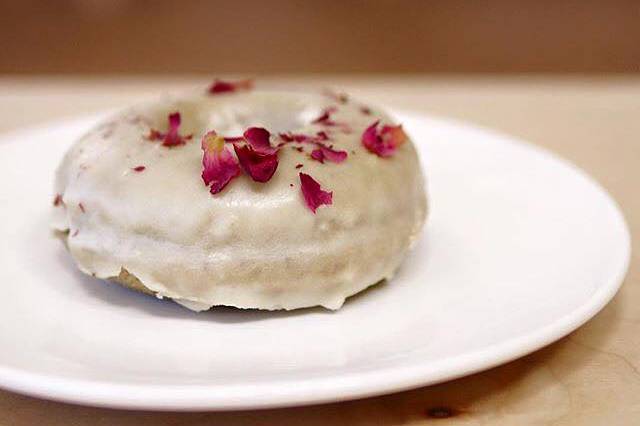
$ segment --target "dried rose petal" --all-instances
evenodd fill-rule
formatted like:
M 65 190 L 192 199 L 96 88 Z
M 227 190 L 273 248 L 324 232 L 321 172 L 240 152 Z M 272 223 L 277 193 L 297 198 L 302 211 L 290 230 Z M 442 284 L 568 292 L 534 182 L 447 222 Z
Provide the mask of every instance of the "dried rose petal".
M 255 150 L 249 145 L 242 146 L 234 145 L 234 149 L 243 170 L 255 181 L 264 183 L 271 179 L 277 168 L 278 162 L 277 150 L 270 154 L 261 153 Z
M 224 138 L 220 137 L 213 130 L 204 135 L 201 142 L 201 147 L 203 151 L 203 170 L 201 176 L 206 186 L 210 186 L 210 192 L 217 195 L 229 182 L 229 181 L 240 174 L 240 170 L 238 162 L 231 152 L 224 145 Z
M 295 168 L 298 169 L 303 167 L 303 164 L 300 163 L 296 165 Z
M 147 139 L 152 141 L 161 140 L 164 138 L 164 134 L 161 132 L 155 129 L 150 129 L 150 131 L 148 135 L 146 137 Z
M 320 143 L 317 143 L 318 148 L 312 151 L 311 156 L 314 159 L 323 163 L 325 159 L 332 162 L 336 163 L 340 163 L 347 159 L 348 155 L 346 151 L 339 151 Z
M 53 202 L 53 206 L 57 207 L 64 204 L 61 194 L 56 194 Z
M 185 140 L 191 138 L 190 136 L 183 137 L 179 135 L 178 130 L 180 126 L 181 122 L 181 117 L 179 112 L 176 112 L 169 115 L 168 119 L 169 123 L 169 129 L 163 140 L 162 145 L 167 147 L 171 146 L 175 146 L 185 144 Z
M 384 125 L 379 133 L 377 128 L 380 121 L 376 121 L 363 132 L 362 139 L 362 144 L 371 152 L 381 157 L 389 157 L 393 155 L 398 146 L 399 146 L 405 142 L 407 138 L 401 126 Z
M 318 124 L 326 126 L 332 126 L 336 125 L 336 122 L 331 119 L 331 114 L 337 110 L 334 108 L 328 108 L 324 110 L 323 110 L 322 114 L 311 122 L 314 124 Z
M 132 168 L 132 170 L 139 173 L 140 172 L 144 171 L 146 168 L 145 166 L 141 165 L 139 166 L 135 166 L 137 167 Z
M 407 136 L 403 129 L 402 130 L 402 125 L 392 126 L 390 125 L 386 125 L 382 127 L 380 134 L 384 141 L 396 147 L 401 145 L 406 142 Z
M 320 131 L 314 136 L 301 134 L 285 133 L 280 133 L 279 136 L 283 141 L 278 145 L 281 146 L 290 143 L 306 143 L 315 145 L 317 148 L 312 151 L 311 156 L 313 159 L 323 163 L 325 159 L 335 163 L 340 163 L 347 159 L 348 155 L 346 151 L 341 151 L 337 150 L 327 146 L 322 142 L 330 139 L 326 132 Z M 297 150 L 302 151 L 302 148 Z
M 339 122 L 334 121 L 331 117 L 331 113 L 332 114 L 337 111 L 337 107 L 331 107 L 324 110 L 321 115 L 312 121 L 312 124 L 317 124 L 325 126 L 335 126 L 344 133 L 352 133 L 351 127 L 347 123 Z
M 303 142 L 309 139 L 311 137 L 310 136 L 302 134 L 296 134 L 289 132 L 285 133 L 280 133 L 279 136 L 283 141 L 283 143 L 279 144 L 280 146 L 286 144 L 284 143 L 288 143 L 299 142 L 297 143 Z
M 329 140 L 329 138 L 328 134 L 324 131 L 320 131 L 316 133 L 316 135 L 315 140 L 318 142 Z
M 289 132 L 285 133 L 280 133 L 279 136 L 284 142 L 279 145 L 283 145 L 287 143 L 313 143 L 325 141 L 329 139 L 328 134 L 324 131 L 318 131 L 315 136 L 302 134 L 298 134 Z
M 181 124 L 181 116 L 179 112 L 175 112 L 168 115 L 168 130 L 166 134 L 154 129 L 151 129 L 147 139 L 154 141 L 162 140 L 162 146 L 171 147 L 185 144 L 187 140 L 191 139 L 192 135 L 181 136 L 179 133 L 179 128 Z
M 281 140 L 281 142 L 277 144 L 277 147 L 280 148 L 290 143 L 299 143 L 304 142 L 302 141 L 308 137 L 305 135 L 296 134 L 289 132 L 287 133 L 279 133 L 278 136 Z
M 86 211 L 84 206 L 82 202 L 81 201 L 78 205 L 78 206 L 82 213 L 85 213 Z
M 310 155 L 312 159 L 313 159 L 320 162 L 320 163 L 324 163 L 324 155 L 321 149 L 318 148 L 313 150 Z
M 360 112 L 365 115 L 371 115 L 372 112 L 370 108 L 366 106 L 361 106 L 360 108 Z
M 263 128 L 259 127 L 250 127 L 243 134 L 244 138 L 254 151 L 260 154 L 274 154 L 278 149 L 273 147 L 270 144 L 270 132 Z
M 301 190 L 306 203 L 309 209 L 315 214 L 318 207 L 322 205 L 332 205 L 332 192 L 329 192 L 322 190 L 320 184 L 310 176 L 304 173 L 299 173 L 299 176 L 301 184 Z
M 208 94 L 214 94 L 231 93 L 233 92 L 251 90 L 253 87 L 253 80 L 248 79 L 235 81 L 227 81 L 215 79 L 208 89 Z

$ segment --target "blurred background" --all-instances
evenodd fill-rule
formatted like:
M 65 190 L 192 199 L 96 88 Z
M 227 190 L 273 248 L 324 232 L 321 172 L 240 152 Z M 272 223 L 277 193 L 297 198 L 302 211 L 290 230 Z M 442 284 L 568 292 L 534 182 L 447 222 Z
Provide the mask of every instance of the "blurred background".
M 436 0 L 375 0 L 309 1 L 287 0 L 186 1 L 150 0 L 40 0 L 1 1 L 0 26 L 0 74 L 115 74 L 224 73 L 261 74 L 290 73 L 603 73 L 634 73 L 640 71 L 640 2 L 628 0 L 594 1 L 507 0 L 487 1 Z

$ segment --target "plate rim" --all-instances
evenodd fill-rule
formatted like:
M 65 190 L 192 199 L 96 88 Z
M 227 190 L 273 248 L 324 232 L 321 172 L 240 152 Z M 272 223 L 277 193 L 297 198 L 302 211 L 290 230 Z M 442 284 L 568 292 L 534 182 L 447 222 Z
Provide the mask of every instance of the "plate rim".
M 298 379 L 229 385 L 174 385 L 128 384 L 60 377 L 17 369 L 0 365 L 0 388 L 22 394 L 63 402 L 101 407 L 163 411 L 200 411 L 213 410 L 222 411 L 287 407 L 333 402 L 363 398 L 407 390 L 451 380 L 491 368 L 527 355 L 564 337 L 594 317 L 615 295 L 623 283 L 631 260 L 631 238 L 628 224 L 618 203 L 600 183 L 579 167 L 550 150 L 496 130 L 452 118 L 401 109 L 393 109 L 391 114 L 419 120 L 426 120 L 470 132 L 480 133 L 492 139 L 498 139 L 502 143 L 518 145 L 550 159 L 578 175 L 594 188 L 612 208 L 612 213 L 623 231 L 624 255 L 619 262 L 616 273 L 600 286 L 586 302 L 558 319 L 532 332 L 445 360 L 428 364 L 417 362 L 386 367 L 380 370 L 357 371 L 335 376 L 315 378 L 306 381 Z M 20 135 L 40 132 L 48 128 L 78 125 L 90 122 L 113 112 L 109 110 L 102 113 L 52 120 L 0 134 L 0 147 L 6 141 Z

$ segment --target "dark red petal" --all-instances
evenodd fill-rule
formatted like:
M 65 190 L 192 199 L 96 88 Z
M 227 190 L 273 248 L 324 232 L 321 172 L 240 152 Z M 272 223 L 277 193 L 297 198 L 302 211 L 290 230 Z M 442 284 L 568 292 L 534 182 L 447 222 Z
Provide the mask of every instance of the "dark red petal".
M 177 133 L 181 123 L 181 116 L 179 112 L 175 112 L 170 114 L 169 114 L 168 118 L 169 132 L 173 132 Z
M 151 129 L 146 138 L 153 141 L 162 140 L 162 146 L 171 147 L 185 144 L 187 140 L 191 139 L 193 135 L 181 136 L 179 133 L 179 129 L 181 122 L 181 117 L 179 112 L 175 112 L 168 115 L 168 129 L 167 133 L 163 133 L 155 129 Z
M 326 111 L 324 111 L 321 115 L 312 121 L 312 123 L 323 123 L 330 119 L 330 114 Z
M 328 108 L 323 111 L 321 115 L 312 121 L 313 124 L 319 124 L 327 126 L 332 126 L 336 124 L 331 118 L 331 114 L 336 110 L 333 108 Z
M 272 154 L 276 152 L 277 148 L 272 147 L 270 144 L 270 132 L 263 128 L 259 127 L 250 127 L 245 131 L 243 135 L 245 139 L 252 149 L 258 153 L 263 154 Z
M 287 143 L 294 142 L 294 138 L 292 133 L 288 132 L 289 133 L 279 133 L 279 137 L 281 138 L 284 143 L 279 144 L 282 145 L 285 143 Z
M 146 139 L 153 141 L 161 140 L 164 138 L 164 134 L 154 129 L 150 129 L 150 131 L 148 135 L 147 134 Z
M 320 141 L 319 142 L 328 140 L 329 138 L 328 134 L 324 131 L 320 131 L 316 133 L 316 141 Z
M 216 140 L 215 132 L 209 132 L 202 138 L 203 160 L 202 159 L 203 169 L 201 176 L 206 186 L 210 185 L 210 192 L 213 194 L 219 193 L 229 182 L 232 179 L 240 174 L 240 170 L 237 159 L 233 155 L 230 150 L 224 147 L 224 140 L 220 141 Z
M 311 152 L 311 156 L 313 159 L 323 163 L 325 159 L 335 163 L 340 163 L 347 159 L 348 155 L 346 151 L 342 151 L 336 150 L 331 147 L 326 146 L 323 142 L 329 139 L 328 133 L 321 131 L 314 136 L 300 134 L 284 133 L 278 134 L 283 141 L 278 145 L 281 146 L 290 143 L 307 143 L 315 145 L 317 148 Z M 302 147 L 296 147 L 297 151 L 302 151 Z
M 264 154 L 256 151 L 249 146 L 242 146 L 234 145 L 234 149 L 243 170 L 255 181 L 264 183 L 271 179 L 277 168 L 278 162 L 277 151 L 270 154 Z
M 136 172 L 141 172 L 145 170 L 146 168 L 145 166 L 141 165 L 139 166 L 137 166 L 131 169 Z
M 215 79 L 208 89 L 208 93 L 213 94 L 231 93 L 232 92 L 247 90 L 251 90 L 253 87 L 253 81 L 249 79 L 236 81 L 226 81 Z
M 285 143 L 292 143 L 294 142 L 299 143 L 306 142 L 312 139 L 312 137 L 308 135 L 291 133 L 292 132 L 287 132 L 289 133 L 280 133 L 279 136 L 283 141 Z
M 299 173 L 299 176 L 301 184 L 301 190 L 306 204 L 311 211 L 315 214 L 318 207 L 322 205 L 332 205 L 332 192 L 329 192 L 322 190 L 320 184 L 310 176 L 304 173 Z
M 236 143 L 244 141 L 244 137 L 240 136 L 235 136 L 237 137 L 224 137 L 224 141 L 230 143 Z
M 182 145 L 186 143 L 186 140 L 191 138 L 191 135 L 184 137 L 179 135 L 178 131 L 181 124 L 181 117 L 179 112 L 175 112 L 170 114 L 168 118 L 169 123 L 169 127 L 168 131 L 164 137 L 162 145 L 168 147 Z
M 56 208 L 57 207 L 61 205 L 64 205 L 63 199 L 61 194 L 56 194 L 54 199 L 53 204 Z

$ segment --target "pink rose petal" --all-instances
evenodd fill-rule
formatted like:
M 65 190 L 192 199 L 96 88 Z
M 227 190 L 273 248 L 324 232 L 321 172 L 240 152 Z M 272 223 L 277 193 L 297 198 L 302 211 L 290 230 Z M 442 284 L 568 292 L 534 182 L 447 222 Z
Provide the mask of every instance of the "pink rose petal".
M 243 134 L 244 138 L 254 151 L 261 154 L 272 154 L 276 152 L 277 148 L 272 147 L 270 144 L 270 132 L 263 128 L 259 127 L 250 127 Z
M 296 141 L 296 136 L 299 136 L 294 133 L 289 132 L 287 133 L 282 133 L 278 134 L 282 140 L 282 142 L 277 146 L 281 146 L 287 143 L 295 142 L 299 142 L 301 141 Z M 307 136 L 301 135 L 305 138 Z
M 397 147 L 401 145 L 406 142 L 407 136 L 403 129 L 401 125 L 394 126 L 390 125 L 386 125 L 381 128 L 380 134 L 384 141 L 391 145 Z
M 162 146 L 171 147 L 185 144 L 187 140 L 191 139 L 192 135 L 181 136 L 179 133 L 179 128 L 181 124 L 181 117 L 179 112 L 175 112 L 168 115 L 168 132 L 163 133 L 155 129 L 151 129 L 147 139 L 154 141 L 162 140 Z
M 322 114 L 311 122 L 314 124 L 318 124 L 326 126 L 332 126 L 336 125 L 336 122 L 331 119 L 331 114 L 337 110 L 334 108 L 328 108 L 324 110 L 323 110 Z
M 249 145 L 242 146 L 234 145 L 234 149 L 243 170 L 255 181 L 263 183 L 269 181 L 277 169 L 278 161 L 277 151 L 270 154 L 261 153 L 255 150 Z
M 313 150 L 310 155 L 312 159 L 313 159 L 320 162 L 320 163 L 324 163 L 324 155 L 321 149 L 318 148 Z
M 299 173 L 302 194 L 308 208 L 315 214 L 318 207 L 322 205 L 332 205 L 332 192 L 329 192 L 322 190 L 320 184 L 310 176 L 304 173 Z
M 397 148 L 406 141 L 407 138 L 401 126 L 395 126 L 385 125 L 379 132 L 377 128 L 380 121 L 376 121 L 364 131 L 361 140 L 363 145 L 371 152 L 381 157 L 389 157 L 394 154 Z
M 328 135 L 325 131 L 320 131 L 316 133 L 315 141 L 318 142 L 329 140 L 329 136 Z
M 323 154 L 325 159 L 335 163 L 341 163 L 347 159 L 348 155 L 346 151 L 341 151 L 333 149 L 333 148 L 322 145 L 319 146 Z
M 229 181 L 240 174 L 240 168 L 237 160 L 233 155 L 231 151 L 224 146 L 224 138 L 220 137 L 213 131 L 204 135 L 202 139 L 201 145 L 203 152 L 203 170 L 201 176 L 206 186 L 210 186 L 210 190 L 211 194 L 216 194 L 223 190 Z
M 213 95 L 217 94 L 230 93 L 240 91 L 245 91 L 253 89 L 253 81 L 249 79 L 244 80 L 232 81 L 227 81 L 215 79 L 208 89 L 208 93 Z
M 280 133 L 279 135 L 282 142 L 277 146 L 282 146 L 291 143 L 305 143 L 314 145 L 318 147 L 311 152 L 311 158 L 324 164 L 324 160 L 328 160 L 334 163 L 341 163 L 346 160 L 348 155 L 346 151 L 340 151 L 332 148 L 322 142 L 330 139 L 326 132 L 317 132 L 315 136 L 308 135 L 297 133 Z M 302 152 L 301 147 L 295 147 L 298 151 Z
M 324 131 L 318 131 L 315 136 L 303 134 L 298 134 L 289 132 L 287 133 L 279 133 L 279 137 L 284 141 L 279 145 L 283 145 L 287 143 L 313 143 L 325 141 L 329 139 L 328 134 Z
M 323 163 L 325 159 L 331 162 L 337 163 L 341 163 L 346 160 L 348 155 L 346 151 L 341 151 L 335 150 L 320 143 L 317 143 L 318 148 L 312 151 L 311 156 L 314 159 Z
M 278 146 L 282 146 L 288 143 L 305 143 L 314 145 L 317 147 L 311 153 L 311 157 L 315 160 L 324 163 L 324 159 L 336 163 L 340 163 L 347 159 L 348 153 L 345 151 L 336 150 L 322 142 L 330 139 L 326 132 L 320 131 L 314 136 L 301 134 L 285 133 L 280 133 L 279 136 L 283 141 Z

